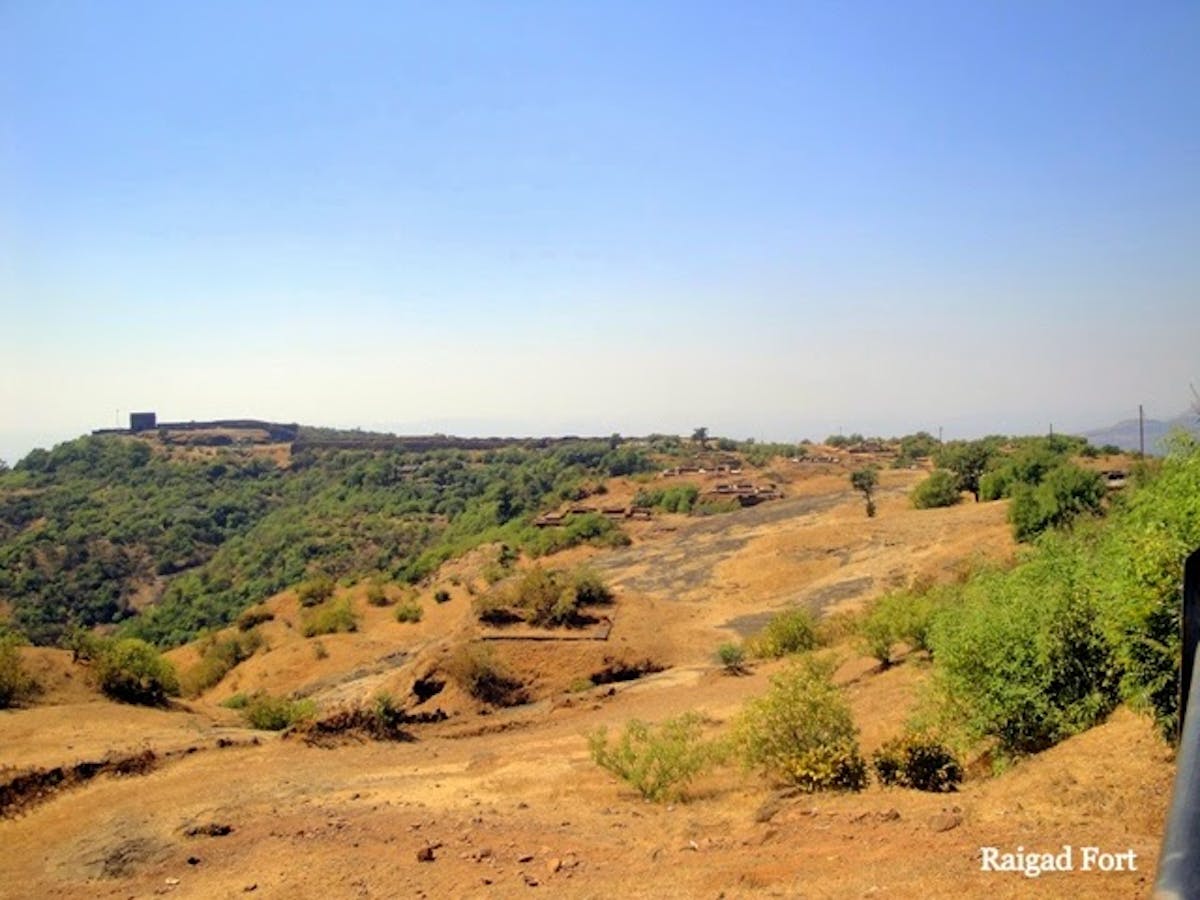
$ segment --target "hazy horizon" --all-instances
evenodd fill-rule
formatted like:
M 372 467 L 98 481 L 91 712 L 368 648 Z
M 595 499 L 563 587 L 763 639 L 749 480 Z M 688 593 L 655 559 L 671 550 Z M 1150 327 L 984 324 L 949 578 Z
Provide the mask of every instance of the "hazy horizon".
M 586 421 L 566 422 L 560 427 L 540 428 L 535 424 L 482 419 L 431 419 L 402 423 L 374 422 L 297 422 L 302 425 L 386 432 L 403 435 L 444 434 L 462 437 L 544 437 L 570 435 L 585 437 L 604 437 L 616 432 L 630 438 L 657 433 L 690 436 L 695 427 L 707 427 L 710 436 L 785 442 L 796 442 L 807 439 L 818 442 L 831 435 L 860 433 L 869 436 L 896 437 L 924 430 L 936 436 L 940 428 L 946 440 L 978 438 L 988 434 L 1026 435 L 1046 433 L 1052 425 L 1057 433 L 1079 434 L 1104 428 L 1132 418 L 1127 415 L 1073 426 L 1050 422 L 1043 428 L 1004 427 L 1005 419 L 997 419 L 991 428 L 991 421 L 914 424 L 906 427 L 876 428 L 863 424 L 787 428 L 783 423 L 773 429 L 714 427 L 704 421 L 674 428 L 654 427 L 616 428 L 586 427 Z M 122 420 L 96 424 L 82 431 L 40 434 L 0 433 L 0 459 L 13 465 L 32 449 L 39 447 L 48 449 L 60 442 L 73 439 L 96 429 L 128 426 L 128 415 L 122 411 Z M 254 418 L 267 421 L 288 422 L 293 420 L 266 416 L 244 416 L 239 413 L 220 418 Z M 206 416 L 159 416 L 162 421 L 208 420 Z M 1179 413 L 1154 416 L 1147 411 L 1146 420 L 1168 421 L 1178 417 Z
M 776 440 L 943 429 L 946 437 L 1090 430 L 1137 414 L 1170 419 L 1190 404 L 1200 323 L 1200 6 L 1186 4 L 1034 3 L 695 4 L 343 4 L 323 10 L 281 3 L 180 5 L 7 4 L 0 11 L 0 352 L 0 457 L 6 460 L 151 408 L 168 420 L 244 416 L 340 427 L 477 434 L 692 432 Z

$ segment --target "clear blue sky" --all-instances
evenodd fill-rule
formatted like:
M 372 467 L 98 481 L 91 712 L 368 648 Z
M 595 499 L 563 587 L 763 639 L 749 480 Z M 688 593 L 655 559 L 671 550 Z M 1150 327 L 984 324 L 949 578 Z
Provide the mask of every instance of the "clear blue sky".
M 1200 367 L 1200 10 L 1196 2 L 527 3 L 77 2 L 6 0 L 0 13 L 0 458 L 114 422 L 116 410 L 154 409 L 167 419 L 243 415 L 316 424 L 485 433 L 709 431 L 772 438 L 820 437 L 839 429 L 889 433 L 945 426 L 947 435 L 1099 426 L 1137 409 L 1170 416 L 1186 406 Z

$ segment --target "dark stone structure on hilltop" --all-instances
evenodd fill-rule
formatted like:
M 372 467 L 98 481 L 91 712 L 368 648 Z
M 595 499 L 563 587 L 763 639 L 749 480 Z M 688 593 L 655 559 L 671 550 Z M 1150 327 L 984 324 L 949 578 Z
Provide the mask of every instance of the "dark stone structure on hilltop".
M 157 426 L 156 412 L 135 412 L 130 414 L 129 420 L 130 420 L 129 430 L 132 432 L 138 432 L 155 429 Z

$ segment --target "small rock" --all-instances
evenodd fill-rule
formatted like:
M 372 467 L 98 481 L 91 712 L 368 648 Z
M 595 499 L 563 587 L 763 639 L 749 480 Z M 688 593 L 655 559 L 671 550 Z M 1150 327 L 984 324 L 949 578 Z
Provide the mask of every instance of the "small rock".
M 519 863 L 526 863 L 531 861 L 535 858 L 533 854 L 526 853 L 518 856 L 516 861 Z
M 884 822 L 893 821 L 898 821 L 901 817 L 899 811 L 894 808 L 890 808 L 877 814 L 879 820 Z
M 200 865 L 201 859 L 195 856 L 189 856 L 186 861 L 189 865 L 193 866 Z
M 258 887 L 257 883 L 253 883 L 248 885 L 243 888 L 243 892 L 247 892 L 247 893 L 256 891 Z
M 169 886 L 178 886 L 181 882 L 179 878 L 171 877 L 166 878 L 164 883 Z
M 431 846 L 425 846 L 417 851 L 416 857 L 418 862 L 431 862 L 435 860 L 434 848 Z
M 562 869 L 563 865 L 561 860 L 557 858 L 552 858 L 547 863 L 547 869 L 550 874 L 554 874 L 558 872 Z
M 184 832 L 186 836 L 191 837 L 205 836 L 216 837 L 226 836 L 233 831 L 233 826 L 223 823 L 213 822 L 188 828 Z
M 771 797 L 759 807 L 754 816 L 754 821 L 758 823 L 766 823 L 771 821 L 783 808 L 783 803 L 778 797 Z
M 936 833 L 946 832 L 958 827 L 962 824 L 962 816 L 956 813 L 950 812 L 942 812 L 932 817 L 929 821 L 929 826 L 932 831 Z
M 535 887 L 539 886 L 539 881 L 533 876 L 527 873 L 522 873 L 522 877 L 526 885 L 530 887 Z

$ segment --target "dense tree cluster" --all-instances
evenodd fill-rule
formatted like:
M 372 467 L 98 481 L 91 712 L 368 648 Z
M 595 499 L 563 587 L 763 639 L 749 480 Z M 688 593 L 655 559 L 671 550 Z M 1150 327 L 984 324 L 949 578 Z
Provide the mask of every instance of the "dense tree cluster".
M 581 498 L 598 479 L 653 469 L 645 451 L 604 441 L 578 441 L 545 449 L 509 448 L 493 451 L 300 450 L 285 469 L 267 458 L 226 449 L 208 457 L 172 457 L 155 451 L 147 441 L 95 435 L 32 453 L 0 478 L 0 597 L 11 603 L 14 625 L 37 643 L 54 643 L 76 626 L 121 623 L 132 633 L 161 644 L 181 643 L 201 629 L 229 623 L 244 608 L 318 573 L 339 579 L 383 572 L 395 579 L 416 581 L 432 572 L 441 561 L 492 538 L 538 554 L 564 543 L 616 539 L 611 522 L 584 522 L 569 534 L 547 535 L 529 525 L 533 515 L 564 500 Z M 135 614 L 138 592 L 162 595 L 148 613 Z

